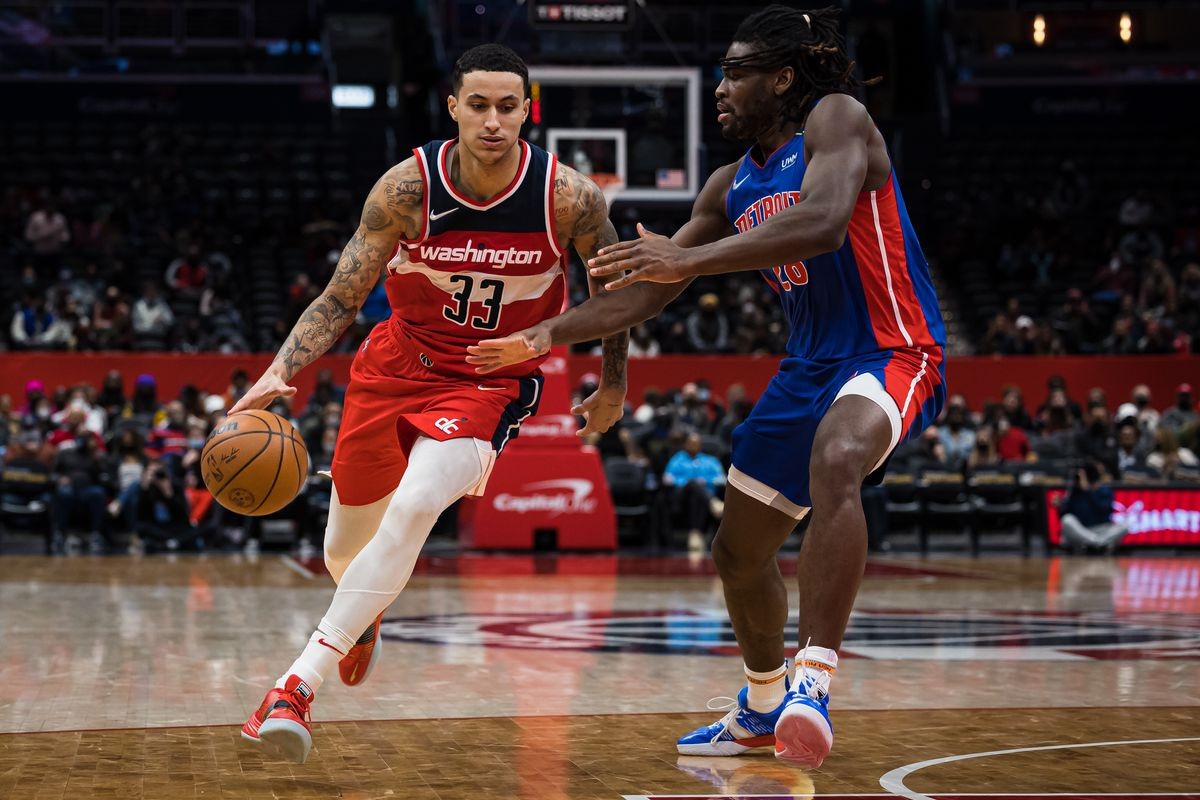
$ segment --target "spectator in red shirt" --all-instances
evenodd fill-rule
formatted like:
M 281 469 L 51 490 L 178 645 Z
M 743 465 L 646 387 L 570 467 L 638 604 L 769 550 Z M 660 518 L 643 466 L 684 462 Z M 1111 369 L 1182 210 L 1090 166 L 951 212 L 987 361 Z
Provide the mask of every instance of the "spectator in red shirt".
M 1031 461 L 1032 451 L 1028 437 L 1022 429 L 1012 425 L 1006 417 L 1002 416 L 996 422 L 996 451 L 1001 461 Z
M 59 426 L 50 435 L 48 441 L 56 449 L 69 449 L 76 446 L 79 439 L 89 439 L 94 442 L 96 451 L 102 454 L 105 450 L 103 440 L 99 434 L 89 429 L 87 425 L 87 413 L 85 409 L 77 405 L 71 405 L 67 410 Z

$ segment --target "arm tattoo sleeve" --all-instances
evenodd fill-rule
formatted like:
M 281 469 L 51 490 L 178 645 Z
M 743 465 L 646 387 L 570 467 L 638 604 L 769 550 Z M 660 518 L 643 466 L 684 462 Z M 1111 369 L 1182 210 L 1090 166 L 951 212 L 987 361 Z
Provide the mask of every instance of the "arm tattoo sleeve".
M 353 322 L 363 301 L 373 286 L 381 255 L 380 250 L 365 242 L 365 235 L 360 229 L 344 249 L 335 272 L 324 292 L 314 300 L 301 316 L 276 356 L 274 364 L 282 367 L 284 380 L 290 380 L 300 369 L 314 361 L 327 351 Z
M 423 188 L 422 180 L 415 179 L 416 165 L 401 165 L 388 172 L 374 187 L 364 206 L 359 227 L 342 252 L 334 273 L 324 291 L 302 314 L 276 356 L 273 366 L 280 370 L 285 381 L 326 352 L 354 321 L 362 305 L 374 286 L 381 268 L 394 251 L 399 238 L 413 239 L 420 234 Z

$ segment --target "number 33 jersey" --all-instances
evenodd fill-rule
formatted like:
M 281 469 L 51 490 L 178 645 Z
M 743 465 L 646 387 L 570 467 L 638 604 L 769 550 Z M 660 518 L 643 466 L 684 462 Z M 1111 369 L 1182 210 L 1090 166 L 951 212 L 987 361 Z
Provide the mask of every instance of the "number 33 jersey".
M 417 240 L 403 240 L 387 266 L 386 292 L 393 314 L 388 322 L 391 332 L 420 363 L 414 371 L 477 378 L 473 367 L 465 362 L 466 347 L 484 339 L 506 336 L 557 315 L 564 307 L 566 293 L 565 258 L 556 236 L 553 192 L 557 158 L 522 139 L 518 141 L 519 165 L 512 183 L 490 199 L 477 202 L 458 191 L 450 181 L 451 155 L 456 140 L 430 142 L 413 150 L 424 180 L 423 228 Z M 534 374 L 543 359 L 537 359 L 494 373 L 499 378 Z

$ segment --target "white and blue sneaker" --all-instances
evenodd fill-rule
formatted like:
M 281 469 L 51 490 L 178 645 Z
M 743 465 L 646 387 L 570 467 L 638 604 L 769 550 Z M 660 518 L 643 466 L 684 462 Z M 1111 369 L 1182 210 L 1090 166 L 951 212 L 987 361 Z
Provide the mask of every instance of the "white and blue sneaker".
M 828 680 L 816 680 L 802 667 L 798 667 L 795 682 L 788 691 L 782 704 L 775 727 L 775 754 L 777 758 L 804 768 L 812 769 L 820 766 L 831 750 L 833 741 L 833 729 L 828 712 L 829 693 L 827 688 Z
M 680 738 L 676 746 L 680 754 L 698 756 L 734 756 L 755 748 L 770 747 L 776 744 L 775 730 L 777 721 L 786 705 L 786 700 L 771 712 L 763 713 L 749 709 L 747 702 L 748 688 L 742 688 L 736 700 L 726 697 L 716 698 L 708 703 L 709 710 L 728 710 L 727 714 L 716 723 L 696 730 Z M 730 727 L 734 724 L 747 735 L 736 734 Z

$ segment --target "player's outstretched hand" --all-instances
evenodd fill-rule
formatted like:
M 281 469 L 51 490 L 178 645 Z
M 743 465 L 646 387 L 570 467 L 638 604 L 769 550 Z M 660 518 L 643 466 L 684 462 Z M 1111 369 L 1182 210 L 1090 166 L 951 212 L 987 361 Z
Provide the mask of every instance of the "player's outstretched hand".
M 466 362 L 475 366 L 477 374 L 485 374 L 544 355 L 550 350 L 552 339 L 550 332 L 544 325 L 538 325 L 502 338 L 483 340 L 476 345 L 468 346 Z
M 601 386 L 598 390 L 571 409 L 573 414 L 585 417 L 586 425 L 576 433 L 581 438 L 593 433 L 603 433 L 607 431 L 623 417 L 626 392 L 623 388 L 614 388 Z
M 296 388 L 288 385 L 282 378 L 269 368 L 260 378 L 232 408 L 228 411 L 228 415 L 251 409 L 266 409 L 276 397 L 281 396 L 289 397 L 296 394 Z
M 600 249 L 596 257 L 588 261 L 589 273 L 594 277 L 618 276 L 605 285 L 605 290 L 612 291 L 642 281 L 662 283 L 676 283 L 689 277 L 686 249 L 678 246 L 667 237 L 650 232 L 639 222 L 637 226 L 638 240 L 620 242 Z

